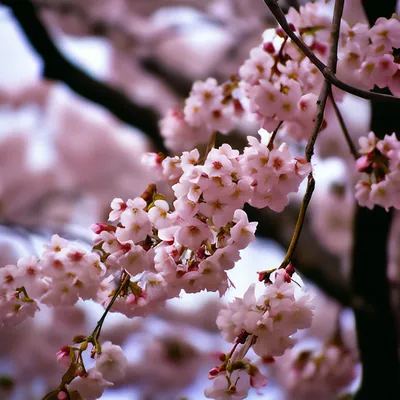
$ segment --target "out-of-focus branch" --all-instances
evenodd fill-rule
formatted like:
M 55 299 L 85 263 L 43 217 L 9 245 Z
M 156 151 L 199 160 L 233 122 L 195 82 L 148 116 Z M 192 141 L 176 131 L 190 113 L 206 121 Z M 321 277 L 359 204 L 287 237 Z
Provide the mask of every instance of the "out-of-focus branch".
M 391 302 L 390 287 L 387 274 L 388 260 L 388 244 L 393 212 L 387 212 L 377 205 L 373 210 L 357 206 L 354 224 L 354 241 L 352 259 L 352 271 L 351 275 L 353 289 L 356 294 L 362 296 L 377 309 L 376 315 L 366 315 L 360 310 L 355 310 L 357 334 L 363 370 L 361 386 L 355 398 L 359 400 L 377 398 L 394 399 L 400 398 L 400 376 L 398 332 Z M 394 104 L 383 105 L 373 100 L 372 104 L 372 113 L 371 128 L 379 138 L 394 131 L 399 135 L 398 112 Z M 374 1 L 364 0 L 363 4 L 371 26 L 381 16 L 389 18 L 395 10 L 396 1 L 390 0 L 381 4 Z
M 372 99 L 377 100 L 400 104 L 400 98 L 386 94 L 366 91 L 354 87 L 343 82 L 336 77 L 335 72 L 321 61 L 315 54 L 294 32 L 289 25 L 284 14 L 278 4 L 276 0 L 263 0 L 271 11 L 278 23 L 289 37 L 299 48 L 305 55 L 318 69 L 323 75 L 325 79 L 333 85 L 346 92 L 362 98 L 372 100 Z
M 18 22 L 25 34 L 27 39 L 42 59 L 44 63 L 44 76 L 49 79 L 62 81 L 78 94 L 106 108 L 118 118 L 122 121 L 143 131 L 153 142 L 158 150 L 164 151 L 165 149 L 158 127 L 158 116 L 154 111 L 147 107 L 142 106 L 135 103 L 122 93 L 111 87 L 94 79 L 89 75 L 74 65 L 63 56 L 53 42 L 49 34 L 36 13 L 35 8 L 30 0 L 1 0 L 0 3 L 9 6 Z
M 329 97 L 331 101 L 332 105 L 340 126 L 348 146 L 351 153 L 355 160 L 356 159 L 360 156 L 359 155 L 355 146 L 352 140 L 349 132 L 341 112 L 335 100 L 333 95 L 332 90 L 330 90 Z
M 71 2 L 66 1 L 64 2 L 44 1 L 36 0 L 31 4 L 39 11 L 50 11 L 60 16 L 68 16 L 72 15 L 76 17 L 85 28 L 88 35 L 99 36 L 112 40 L 112 36 L 117 34 L 122 41 L 128 45 L 136 44 L 140 39 L 137 34 L 130 31 L 119 24 L 102 19 L 93 19 L 83 3 Z M 192 80 L 183 76 L 180 71 L 175 71 L 163 65 L 153 57 L 148 56 L 146 57 L 139 57 L 138 61 L 145 70 L 158 78 L 176 93 L 180 96 L 185 97 L 188 95 L 192 84 Z M 156 9 L 156 4 L 154 3 L 151 5 Z M 197 2 L 189 2 L 194 4 Z M 169 6 L 173 5 L 169 3 Z M 149 44 L 151 47 L 153 44 Z

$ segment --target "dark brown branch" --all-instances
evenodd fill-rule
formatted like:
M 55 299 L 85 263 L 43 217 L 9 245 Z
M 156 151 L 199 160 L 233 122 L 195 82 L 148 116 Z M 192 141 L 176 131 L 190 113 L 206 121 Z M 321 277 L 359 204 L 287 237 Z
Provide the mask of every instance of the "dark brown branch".
M 346 141 L 350 151 L 354 158 L 354 159 L 358 159 L 359 155 L 357 150 L 352 140 L 340 110 L 336 103 L 333 95 L 332 90 L 331 90 L 329 94 L 329 97 L 333 106 L 334 111 L 338 120 L 340 126 Z
M 360 310 L 355 310 L 356 323 L 358 343 L 363 370 L 361 387 L 355 399 L 364 400 L 379 398 L 386 399 L 395 399 L 400 398 L 400 379 L 397 337 L 397 331 L 390 301 L 390 288 L 387 277 L 387 265 L 388 261 L 387 250 L 392 214 L 377 206 L 372 210 L 357 206 L 354 227 L 354 243 L 353 247 L 351 280 L 354 294 L 363 298 L 378 311 L 374 314 L 366 314 Z
M 4 0 L 0 0 L 0 4 L 4 4 L 10 7 L 15 17 L 25 34 L 27 39 L 44 62 L 44 76 L 49 79 L 62 81 L 70 87 L 73 91 L 89 100 L 94 102 L 106 108 L 120 120 L 143 131 L 152 140 L 159 151 L 166 151 L 158 127 L 158 116 L 154 111 L 147 107 L 136 104 L 125 95 L 112 87 L 98 81 L 74 65 L 63 56 L 54 44 L 49 34 L 36 13 L 35 8 L 30 0 L 20 0 L 16 1 Z
M 354 87 L 343 82 L 336 77 L 335 72 L 321 61 L 315 54 L 290 28 L 285 16 L 277 3 L 277 0 L 263 0 L 271 11 L 278 23 L 289 37 L 299 48 L 312 63 L 316 66 L 326 79 L 333 85 L 346 92 L 362 98 L 372 100 L 372 99 L 400 104 L 400 98 L 385 94 L 366 91 Z
M 140 38 L 136 35 L 125 28 L 120 24 L 102 19 L 93 19 L 83 2 L 82 4 L 68 2 L 40 1 L 35 0 L 32 4 L 39 11 L 43 10 L 52 12 L 61 16 L 74 16 L 79 20 L 80 24 L 84 26 L 88 35 L 100 36 L 108 39 L 112 38 L 113 34 L 118 34 L 118 37 L 122 38 L 123 42 L 129 45 L 136 43 Z M 138 58 L 138 62 L 146 72 L 150 73 L 162 81 L 167 86 L 180 96 L 187 97 L 193 83 L 191 79 L 184 77 L 180 71 L 176 71 L 162 64 L 153 57 L 147 57 L 143 58 Z
M 273 145 L 275 138 L 278 132 L 284 121 L 280 121 L 274 131 L 273 131 L 268 144 L 267 147 L 270 151 L 272 150 L 274 146 Z
M 400 377 L 398 332 L 390 296 L 390 284 L 387 276 L 388 256 L 388 244 L 391 227 L 393 212 L 387 212 L 382 208 L 377 206 L 372 210 L 357 206 L 354 224 L 354 241 L 352 259 L 352 270 L 351 277 L 354 294 L 363 296 L 369 303 L 373 304 L 377 311 L 376 315 L 366 315 L 360 310 L 355 310 L 357 335 L 363 369 L 361 387 L 354 399 L 365 400 L 376 398 L 389 399 L 400 399 Z M 385 134 L 390 134 L 395 131 L 399 137 L 400 129 L 398 121 L 398 108 L 393 104 L 381 104 L 376 101 L 371 101 L 372 117 L 370 127 L 378 137 L 383 138 Z M 396 7 L 396 1 L 377 2 L 372 0 L 363 0 L 363 5 L 371 26 L 380 17 L 390 18 Z M 390 93 L 386 88 L 385 93 Z
M 301 234 L 302 229 L 305 219 L 306 213 L 314 191 L 315 186 L 315 182 L 312 171 L 308 174 L 308 182 L 306 190 L 300 209 L 295 228 L 288 250 L 280 268 L 285 268 L 291 261 Z M 315 119 L 313 131 L 310 137 L 305 150 L 306 161 L 310 163 L 314 152 L 315 143 L 322 126 L 328 96 L 331 91 L 331 85 L 329 81 L 325 79 L 322 86 L 317 103 L 317 115 Z M 332 22 L 331 35 L 332 41 L 329 54 L 328 67 L 331 71 L 336 72 L 337 60 L 337 56 L 341 19 L 343 12 L 344 0 L 336 0 Z

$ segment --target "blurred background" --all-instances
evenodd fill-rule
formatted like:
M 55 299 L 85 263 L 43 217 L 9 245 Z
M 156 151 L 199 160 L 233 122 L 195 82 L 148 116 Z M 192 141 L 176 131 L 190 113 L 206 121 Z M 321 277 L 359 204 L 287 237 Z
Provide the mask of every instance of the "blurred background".
M 158 130 L 158 120 L 172 107 L 181 107 L 194 81 L 211 76 L 222 82 L 236 73 L 251 49 L 260 42 L 262 32 L 275 24 L 262 1 L 250 0 L 37 0 L 23 2 L 29 7 L 18 15 L 6 5 L 0 7 L 0 265 L 14 264 L 23 255 L 40 254 L 43 243 L 54 233 L 90 246 L 90 223 L 107 220 L 110 202 L 115 196 L 125 199 L 137 197 L 156 177 L 139 162 L 144 152 L 165 150 Z M 106 392 L 103 399 L 202 399 L 208 372 L 218 361 L 217 352 L 230 350 L 216 328 L 215 319 L 222 303 L 242 294 L 257 277 L 256 271 L 274 268 L 280 264 L 291 237 L 302 194 L 301 190 L 282 214 L 249 209 L 249 219 L 259 221 L 257 241 L 242 252 L 242 259 L 229 276 L 235 285 L 222 300 L 214 293 L 186 295 L 168 302 L 166 309 L 151 318 L 130 319 L 112 313 L 107 319 L 102 337 L 122 346 L 129 356 L 130 368 L 125 379 Z M 316 315 L 313 327 L 299 338 L 314 347 L 331 338 L 336 330 L 338 317 L 346 346 L 356 355 L 353 313 L 343 307 L 341 284 L 347 276 L 352 239 L 353 195 L 348 169 L 351 160 L 337 123 L 332 123 L 321 137 L 315 160 L 317 187 L 296 258 L 305 286 L 316 293 Z M 76 334 L 90 332 L 102 312 L 99 305 L 86 302 L 78 308 L 53 311 L 43 309 L 35 320 L 26 321 L 15 329 L 0 330 L 0 397 L 21 400 L 35 399 L 58 384 L 63 369 L 56 364 L 55 353 Z M 369 132 L 369 103 L 346 96 L 340 106 L 354 139 Z M 296 399 L 285 392 L 278 365 L 267 366 L 270 384 L 261 391 L 263 399 Z M 225 139 L 234 146 L 244 147 L 247 135 L 257 135 L 257 128 L 249 122 Z M 399 256 L 395 244 L 391 253 L 390 275 L 397 281 Z M 349 2 L 345 18 L 366 21 L 353 1 Z M 294 2 L 287 0 L 281 4 L 286 11 Z M 260 393 L 253 392 L 249 398 L 260 398 Z M 396 233 L 400 222 L 396 217 Z

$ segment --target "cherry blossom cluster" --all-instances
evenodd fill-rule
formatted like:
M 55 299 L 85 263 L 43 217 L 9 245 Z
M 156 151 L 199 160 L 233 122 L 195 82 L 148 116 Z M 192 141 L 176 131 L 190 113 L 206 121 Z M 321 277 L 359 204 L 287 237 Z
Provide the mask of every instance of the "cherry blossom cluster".
M 249 344 L 257 355 L 266 361 L 273 361 L 275 357 L 282 356 L 286 350 L 292 348 L 295 342 L 292 336 L 299 330 L 309 328 L 313 317 L 312 297 L 300 290 L 296 291 L 294 282 L 292 278 L 294 270 L 291 265 L 284 269 L 260 272 L 260 277 L 266 284 L 264 292 L 259 298 L 255 294 L 255 284 L 252 284 L 246 292 L 243 298 L 237 298 L 222 309 L 217 319 L 217 324 L 226 340 L 235 344 L 234 350 L 239 343 Z M 246 398 L 250 387 L 259 388 L 267 384 L 267 380 L 254 365 L 236 355 L 231 353 L 227 359 L 224 354 L 221 360 L 225 362 L 210 371 L 209 377 L 214 380 L 212 387 L 206 390 L 206 396 L 217 400 L 228 399 L 241 399 Z
M 17 265 L 9 265 L 0 269 L 1 296 L 0 305 L 2 309 L 1 318 L 1 324 L 17 324 L 23 321 L 28 316 L 32 317 L 39 308 L 37 301 L 50 307 L 73 306 L 80 298 L 86 300 L 96 298 L 99 286 L 105 272 L 105 267 L 101 262 L 98 254 L 86 251 L 80 246 L 54 235 L 50 243 L 45 245 L 45 250 L 40 260 L 33 256 L 19 259 Z
M 307 139 L 311 131 L 317 108 L 317 94 L 322 83 L 322 76 L 315 67 L 286 35 L 281 28 L 266 30 L 263 35 L 263 42 L 250 51 L 250 56 L 239 69 L 240 87 L 244 96 L 248 99 L 250 112 L 255 113 L 260 117 L 264 128 L 270 131 L 280 121 L 284 121 L 284 131 L 289 135 L 298 140 Z M 290 9 L 287 16 L 291 29 L 303 39 L 316 53 L 322 60 L 326 59 L 328 49 L 330 21 L 328 16 L 321 15 L 318 4 L 308 3 L 297 12 L 294 8 Z
M 81 397 L 88 400 L 94 400 L 100 398 L 103 394 L 105 389 L 112 386 L 115 381 L 123 379 L 125 375 L 128 365 L 128 361 L 121 347 L 113 344 L 110 342 L 105 342 L 101 347 L 101 351 L 96 354 L 95 366 L 86 371 L 83 366 L 77 364 L 80 349 L 72 346 L 64 346 L 57 354 L 57 360 L 67 367 L 71 367 L 71 377 L 68 377 L 70 382 L 63 386 L 60 390 L 56 390 L 58 400 L 68 399 L 74 393 L 78 392 Z
M 295 139 L 308 139 L 316 113 L 316 99 L 322 83 L 322 76 L 317 69 L 280 28 L 273 30 L 267 30 L 264 34 L 264 42 L 250 51 L 250 57 L 239 70 L 241 88 L 250 101 L 250 111 L 255 112 L 264 118 L 263 123 L 264 128 L 271 129 L 280 121 L 285 121 L 284 131 Z M 338 76 L 348 82 L 362 88 L 371 89 L 376 85 L 380 87 L 389 87 L 396 96 L 400 90 L 400 69 L 395 50 L 400 47 L 400 21 L 393 16 L 391 19 L 379 18 L 371 29 L 365 24 L 358 23 L 352 27 L 342 20 L 338 58 Z M 321 10 L 321 3 L 308 3 L 297 11 L 293 8 L 288 11 L 287 18 L 291 28 L 314 52 L 320 60 L 326 62 L 330 41 L 330 18 Z
M 293 346 L 294 340 L 291 336 L 301 329 L 305 329 L 311 326 L 313 312 L 312 299 L 310 295 L 304 292 L 295 291 L 295 284 L 285 269 L 280 269 L 272 273 L 267 283 L 263 294 L 257 298 L 255 294 L 255 284 L 251 285 L 244 295 L 243 299 L 237 298 L 221 311 L 217 319 L 217 324 L 226 340 L 232 342 L 243 331 L 258 337 L 253 347 L 254 352 L 261 357 L 270 357 L 281 356 L 289 348 Z
M 219 86 L 217 82 L 214 78 L 209 78 L 204 82 L 198 81 L 194 83 L 191 92 L 185 102 L 185 106 L 183 110 L 171 110 L 160 122 L 161 132 L 164 138 L 166 146 L 177 151 L 181 151 L 187 149 L 199 144 L 205 144 L 209 142 L 213 132 L 228 133 L 235 125 L 236 121 L 243 113 L 243 108 L 237 96 L 234 96 L 237 86 L 237 82 L 233 80 Z
M 260 125 L 267 130 L 272 131 L 280 121 L 284 122 L 282 130 L 288 135 L 297 140 L 307 139 L 310 135 L 317 110 L 317 96 L 324 78 L 311 62 L 291 40 L 281 28 L 266 30 L 263 35 L 263 42 L 250 51 L 250 56 L 239 69 L 237 77 L 220 86 L 211 77 L 204 82 L 196 81 L 182 111 L 172 111 L 161 121 L 161 131 L 168 147 L 174 150 L 182 150 L 200 143 L 207 143 L 214 131 L 226 133 L 233 128 L 241 117 L 250 115 L 260 121 Z M 371 29 L 366 24 L 358 23 L 352 27 L 342 20 L 338 58 L 338 76 L 345 81 L 361 88 L 371 89 L 376 85 L 380 87 L 388 87 L 396 95 L 400 93 L 400 73 L 397 50 L 400 46 L 400 22 L 395 16 L 390 19 L 379 18 Z M 293 8 L 288 9 L 287 19 L 292 30 L 311 48 L 321 61 L 326 62 L 330 43 L 330 17 L 324 12 L 322 3 L 307 3 L 298 11 Z
M 205 160 L 201 160 L 198 151 L 184 152 L 182 156 L 168 157 L 164 158 L 157 154 L 149 154 L 145 156 L 145 162 L 150 166 L 158 170 L 160 177 L 170 182 L 178 182 L 172 187 L 177 200 L 173 203 L 181 218 L 193 217 L 198 212 L 208 218 L 212 217 L 214 224 L 219 227 L 224 226 L 232 217 L 235 210 L 242 207 L 247 202 L 255 207 L 260 208 L 268 207 L 277 212 L 281 212 L 289 202 L 288 195 L 298 191 L 299 185 L 311 170 L 311 164 L 302 157 L 291 157 L 288 144 L 282 143 L 278 148 L 274 148 L 270 134 L 263 129 L 259 130 L 260 140 L 254 137 L 248 137 L 249 146 L 245 148 L 242 154 L 225 144 L 218 149 L 211 149 Z
M 356 163 L 357 170 L 365 174 L 362 178 L 356 185 L 356 197 L 360 205 L 372 209 L 375 204 L 388 209 L 392 207 L 400 209 L 400 148 L 400 143 L 395 134 L 385 136 L 384 139 L 379 140 L 372 131 L 368 136 L 359 138 L 361 156 Z
M 126 202 L 115 198 L 111 205 L 110 224 L 96 223 L 92 228 L 95 234 L 93 253 L 88 251 L 55 235 L 45 249 L 41 259 L 20 260 L 17 266 L 10 266 L 2 270 L 3 277 L 4 305 L 22 314 L 22 310 L 35 310 L 36 304 L 34 299 L 51 307 L 73 305 L 80 299 L 93 299 L 107 305 L 111 294 L 117 287 L 123 273 L 138 279 L 129 282 L 123 294 L 116 300 L 113 309 L 131 316 L 148 312 L 152 307 L 161 305 L 169 298 L 176 297 L 182 289 L 189 293 L 205 290 L 218 291 L 222 295 L 228 287 L 229 281 L 226 273 L 240 257 L 239 250 L 245 248 L 254 238 L 256 223 L 249 223 L 246 214 L 241 209 L 246 202 L 258 207 L 268 206 L 276 211 L 280 211 L 288 204 L 288 193 L 298 190 L 298 186 L 310 170 L 310 164 L 299 158 L 292 158 L 286 144 L 274 149 L 265 133 L 261 133 L 261 141 L 249 137 L 249 145 L 242 154 L 225 144 L 217 149 L 213 149 L 201 160 L 198 150 L 183 153 L 181 157 L 166 158 L 159 164 L 166 179 L 177 182 L 172 186 L 176 198 L 172 210 L 162 194 L 152 193 L 147 201 L 140 197 Z M 20 287 L 23 291 L 15 292 Z
M 233 399 L 238 400 L 246 398 L 251 387 L 256 389 L 260 389 L 268 384 L 268 379 L 259 369 L 255 364 L 250 363 L 247 358 L 234 361 L 228 360 L 223 361 L 226 356 L 225 354 L 221 354 L 220 359 L 224 362 L 221 367 L 216 367 L 211 370 L 208 377 L 213 380 L 213 384 L 205 390 L 205 397 L 217 400 Z
M 296 348 L 291 351 L 286 353 L 277 363 L 279 379 L 288 393 L 288 397 L 303 400 L 317 400 L 322 399 L 333 400 L 338 398 L 343 392 L 353 381 L 357 374 L 357 364 L 354 355 L 342 345 L 332 343 L 328 343 L 319 351 L 312 349 L 304 349 L 300 351 Z
M 368 24 L 358 23 L 353 26 L 348 25 L 345 21 L 342 21 L 341 30 L 341 44 L 338 55 L 338 76 L 347 82 L 366 89 L 371 89 L 376 85 L 381 88 L 388 87 L 395 96 L 400 95 L 400 66 L 398 58 L 398 50 L 400 47 L 400 22 L 394 15 L 391 19 L 382 18 L 378 18 L 373 27 L 369 29 Z
M 240 256 L 238 251 L 244 248 L 254 239 L 256 223 L 249 223 L 245 212 L 239 209 L 231 211 L 227 219 L 214 221 L 212 216 L 207 217 L 199 212 L 199 203 L 188 204 L 178 200 L 174 202 L 175 210 L 170 210 L 168 203 L 158 193 L 149 204 L 142 197 L 124 202 L 120 199 L 115 199 L 112 204 L 113 210 L 110 215 L 111 220 L 117 221 L 117 226 L 98 224 L 92 228 L 96 231 L 95 248 L 101 249 L 109 276 L 102 283 L 101 291 L 104 295 L 102 301 L 106 305 L 109 299 L 109 294 L 115 287 L 115 275 L 124 272 L 138 277 L 114 303 L 113 310 L 121 312 L 128 316 L 141 315 L 162 304 L 168 299 L 178 296 L 182 289 L 189 293 L 195 293 L 202 290 L 219 291 L 220 295 L 224 294 L 229 284 L 226 271 L 232 268 Z
M 162 174 L 171 183 L 175 198 L 172 207 L 152 184 L 142 196 L 127 201 L 117 198 L 112 201 L 109 222 L 93 224 L 91 228 L 94 233 L 94 245 L 92 251 L 87 251 L 80 246 L 54 235 L 40 258 L 21 259 L 16 266 L 9 266 L 1 270 L 2 280 L 3 305 L 10 311 L 3 313 L 2 324 L 11 321 L 17 323 L 34 314 L 40 302 L 50 307 L 73 306 L 80 299 L 92 299 L 102 304 L 108 311 L 119 312 L 131 317 L 148 314 L 164 304 L 167 299 L 179 296 L 180 292 L 195 293 L 203 290 L 217 291 L 223 296 L 230 283 L 227 273 L 240 258 L 239 251 L 247 247 L 253 240 L 257 223 L 249 221 L 242 208 L 246 202 L 259 207 L 267 206 L 279 212 L 288 204 L 288 193 L 298 190 L 299 185 L 311 168 L 303 159 L 291 157 L 288 147 L 284 142 L 277 150 L 266 132 L 261 132 L 261 140 L 249 137 L 249 145 L 241 154 L 226 144 L 217 149 L 213 148 L 202 158 L 198 150 L 184 153 L 179 157 L 146 156 L 155 160 Z M 99 360 L 104 358 L 95 335 L 80 340 L 81 348 L 67 346 L 57 355 L 60 360 L 69 361 L 74 375 L 69 381 L 73 390 L 74 385 L 84 385 L 78 392 L 87 394 L 88 398 L 96 398 L 113 380 L 98 368 L 86 371 L 77 352 L 86 349 L 90 342 L 93 346 L 92 354 Z M 266 298 L 259 317 L 268 324 L 268 328 L 289 336 L 292 328 L 301 329 L 305 323 L 300 304 L 287 289 L 282 289 L 295 303 L 285 302 L 287 309 L 284 315 L 293 319 L 290 330 L 279 325 L 278 308 L 271 308 Z M 246 325 L 245 331 L 258 337 L 255 347 L 259 353 L 264 355 L 262 325 L 261 321 L 253 330 Z M 245 368 L 251 387 L 265 381 L 257 378 L 256 367 L 249 364 Z M 291 341 L 274 336 L 282 346 L 289 346 Z M 278 277 L 268 291 L 280 286 Z M 253 286 L 246 295 L 247 302 Z M 273 316 L 271 320 L 265 317 L 269 313 Z M 271 328 L 271 321 L 279 326 Z M 273 350 L 270 355 L 276 355 L 278 351 Z

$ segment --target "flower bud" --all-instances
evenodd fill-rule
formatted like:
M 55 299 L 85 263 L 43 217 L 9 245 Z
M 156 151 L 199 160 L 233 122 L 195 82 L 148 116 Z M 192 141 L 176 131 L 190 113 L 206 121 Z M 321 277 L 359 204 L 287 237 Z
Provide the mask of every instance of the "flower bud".
M 367 156 L 364 155 L 356 160 L 356 168 L 358 172 L 369 172 L 367 171 L 371 168 L 371 164 Z
M 57 395 L 57 400 L 64 400 L 68 398 L 68 396 L 64 391 L 60 391 Z
M 256 273 L 259 275 L 259 281 L 268 284 L 272 283 L 272 281 L 270 279 L 271 274 L 277 270 L 275 269 L 270 269 L 272 270 L 267 270 L 259 272 Z
M 90 228 L 95 234 L 99 234 L 104 231 L 109 232 L 114 232 L 116 231 L 116 227 L 112 225 L 104 223 L 95 223 L 90 226 Z
M 272 42 L 265 42 L 267 43 L 263 43 L 263 50 L 267 52 L 267 53 L 274 54 L 275 52 L 276 51 L 274 46 Z
M 220 372 L 220 367 L 218 366 L 216 366 L 210 370 L 209 373 L 209 379 L 211 379 L 218 375 Z
M 294 267 L 292 263 L 288 263 L 290 264 L 285 268 L 286 273 L 289 274 L 290 277 L 292 277 L 295 272 L 295 271 Z

